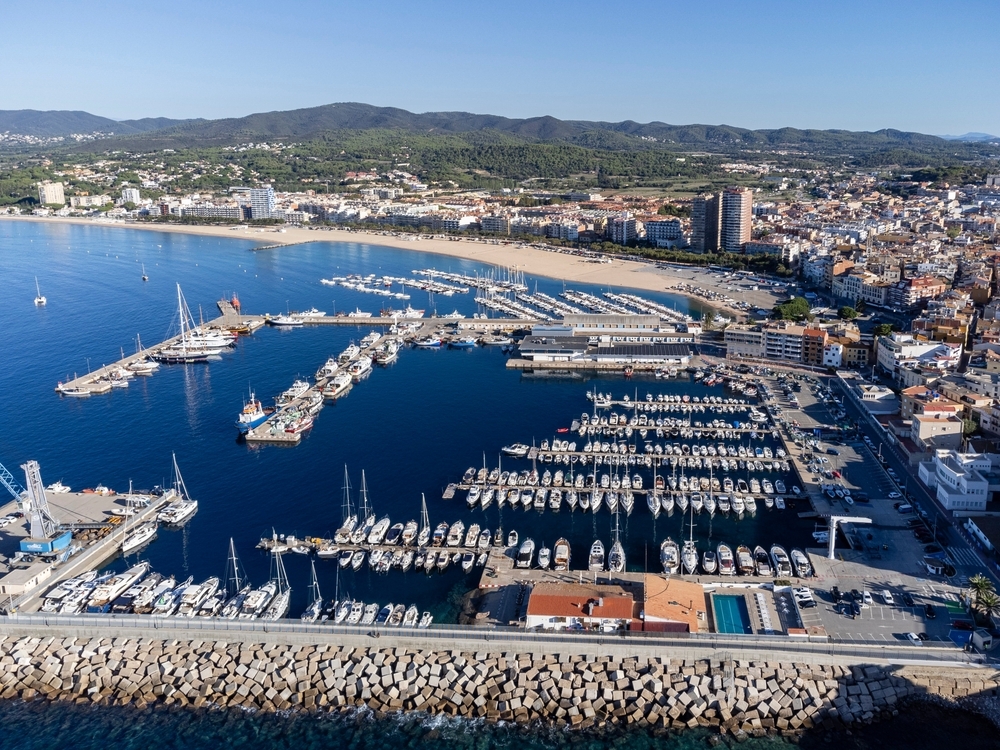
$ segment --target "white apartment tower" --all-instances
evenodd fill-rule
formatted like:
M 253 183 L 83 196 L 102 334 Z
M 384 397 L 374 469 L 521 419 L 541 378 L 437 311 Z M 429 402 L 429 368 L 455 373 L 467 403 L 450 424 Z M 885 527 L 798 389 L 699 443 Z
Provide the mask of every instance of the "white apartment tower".
M 38 189 L 39 202 L 43 205 L 52 204 L 65 205 L 65 201 L 64 186 L 62 182 L 47 182 L 39 184 Z
M 272 186 L 267 186 L 262 188 L 251 188 L 249 191 L 251 214 L 251 219 L 270 219 L 276 208 L 275 194 Z
M 128 203 L 139 204 L 141 200 L 141 195 L 139 189 L 131 187 L 124 187 L 121 192 L 121 198 L 124 203 Z
M 741 252 L 743 246 L 751 240 L 752 217 L 752 190 L 745 188 L 735 188 L 728 188 L 723 192 L 721 218 L 721 249 L 726 252 Z

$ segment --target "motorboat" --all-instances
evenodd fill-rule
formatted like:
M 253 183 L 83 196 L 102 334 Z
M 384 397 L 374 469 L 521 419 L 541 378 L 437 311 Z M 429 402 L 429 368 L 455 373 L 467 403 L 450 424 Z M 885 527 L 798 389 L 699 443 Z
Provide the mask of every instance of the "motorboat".
M 756 571 L 753 554 L 747 545 L 739 545 L 736 550 L 737 558 L 737 567 L 741 575 L 754 575 Z
M 716 550 L 718 570 L 720 575 L 732 576 L 736 574 L 736 567 L 731 548 L 724 543 L 718 543 Z
M 769 556 L 762 546 L 756 546 L 753 555 L 757 575 L 763 577 L 772 577 L 772 570 Z
M 773 545 L 770 549 L 770 555 L 774 568 L 774 574 L 780 578 L 790 578 L 793 574 L 791 562 L 787 553 L 780 545 Z
M 665 573 L 669 575 L 676 574 L 680 568 L 680 551 L 676 542 L 668 538 L 661 543 L 660 550 L 660 560 Z
M 815 573 L 807 555 L 800 549 L 793 548 L 790 553 L 792 562 L 796 573 L 798 577 L 811 577 Z
M 521 543 L 518 551 L 515 563 L 515 567 L 520 568 L 530 568 L 533 560 L 535 549 L 535 544 L 532 539 L 528 538 Z
M 88 602 L 88 611 L 104 611 L 111 603 L 128 589 L 142 579 L 149 572 L 150 566 L 148 562 L 141 562 L 125 571 L 110 578 L 93 588 L 90 594 Z
M 539 568 L 543 569 L 547 569 L 551 563 L 551 556 L 552 558 L 551 550 L 543 544 L 539 551 L 538 550 L 537 563 Z
M 710 575 L 715 574 L 718 568 L 716 553 L 710 549 L 703 551 L 701 564 L 702 568 L 705 573 Z

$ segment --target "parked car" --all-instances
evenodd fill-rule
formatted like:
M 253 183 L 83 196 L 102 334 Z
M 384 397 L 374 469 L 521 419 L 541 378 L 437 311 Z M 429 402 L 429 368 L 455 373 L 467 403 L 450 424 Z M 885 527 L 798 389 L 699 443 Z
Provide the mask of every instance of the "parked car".
M 904 592 L 901 597 L 904 605 L 910 607 L 915 606 L 915 602 L 911 594 Z
M 921 640 L 917 634 L 911 632 L 906 634 L 907 639 L 911 645 L 922 646 L 923 644 Z
M 891 592 L 887 590 L 883 590 L 881 593 L 881 596 L 885 605 L 890 606 L 894 606 L 895 603 L 893 598 Z
M 902 497 L 900 492 L 894 491 L 893 491 L 888 493 L 888 497 L 891 499 L 898 499 Z
M 925 604 L 924 610 L 925 618 L 928 619 L 936 619 L 936 609 L 932 604 L 928 603 L 929 604 Z
M 863 606 L 868 607 L 872 605 L 873 601 L 871 594 L 866 590 L 862 592 L 862 598 Z
M 833 586 L 830 593 L 834 603 L 839 603 L 843 598 L 838 586 Z

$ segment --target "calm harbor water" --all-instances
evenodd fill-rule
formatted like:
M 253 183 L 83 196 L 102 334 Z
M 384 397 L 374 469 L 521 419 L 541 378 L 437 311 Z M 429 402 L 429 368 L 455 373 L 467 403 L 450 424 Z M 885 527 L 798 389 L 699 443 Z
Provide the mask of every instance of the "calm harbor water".
M 137 333 L 149 345 L 173 334 L 176 323 L 175 281 L 181 283 L 192 311 L 216 317 L 215 301 L 236 291 L 246 312 L 280 312 L 287 308 L 378 311 L 382 298 L 319 284 L 319 278 L 351 273 L 410 276 L 413 269 L 429 267 L 466 273 L 488 270 L 481 264 L 423 253 L 356 244 L 320 243 L 252 253 L 255 242 L 83 226 L 56 226 L 0 221 L 0 277 L 4 283 L 4 303 L 0 308 L 3 348 L 0 388 L 6 399 L 0 422 L 0 461 L 13 471 L 28 458 L 39 459 L 46 484 L 60 479 L 77 490 L 102 483 L 120 490 L 168 482 L 171 452 L 175 451 L 189 490 L 200 502 L 199 512 L 182 531 L 164 531 L 142 554 L 158 572 L 199 579 L 223 574 L 230 536 L 252 581 L 259 585 L 269 576 L 269 558 L 253 547 L 270 532 L 330 536 L 340 523 L 344 466 L 348 466 L 355 499 L 363 469 L 375 511 L 401 521 L 419 516 L 421 492 L 426 494 L 432 523 L 460 518 L 494 528 L 499 524 L 550 545 L 561 535 L 569 538 L 579 568 L 595 535 L 610 543 L 612 516 L 563 512 L 468 511 L 463 497 L 442 501 L 441 490 L 471 466 L 496 465 L 503 444 L 547 440 L 589 408 L 588 389 L 614 393 L 707 393 L 705 386 L 676 381 L 528 377 L 504 368 L 505 357 L 496 347 L 459 351 L 405 350 L 395 365 L 375 372 L 341 401 L 322 410 L 311 433 L 296 448 L 250 447 L 238 441 L 233 423 L 249 388 L 267 400 L 369 330 L 334 327 L 260 331 L 208 366 L 166 367 L 149 379 L 136 378 L 129 389 L 79 401 L 55 395 L 55 382 L 110 362 L 133 350 Z M 606 737 L 523 730 L 425 718 L 278 717 L 228 712 L 145 711 L 137 722 L 133 710 L 0 702 L 1 747 L 22 748 L 67 744 L 77 748 L 104 747 L 113 736 L 115 747 L 384 747 L 561 747 L 690 748 L 706 746 L 700 732 L 664 738 L 640 732 Z M 332 561 L 316 561 L 323 593 L 382 600 L 414 602 L 443 622 L 455 619 L 461 598 L 478 580 L 453 567 L 444 574 L 340 573 Z M 694 534 L 702 546 L 719 541 L 806 546 L 813 524 L 798 520 L 794 506 L 783 512 L 762 510 L 755 518 L 696 517 Z M 688 531 L 680 514 L 652 523 L 640 497 L 634 515 L 621 523 L 630 569 L 658 571 L 658 544 L 663 537 L 685 538 Z M 411 305 L 441 312 L 477 312 L 472 294 L 433 298 L 414 289 Z M 306 605 L 309 560 L 291 554 L 285 559 L 293 591 L 293 617 Z M 539 278 L 528 283 L 556 296 L 562 282 Z M 37 309 L 32 303 L 36 275 L 49 304 Z M 685 298 L 642 293 L 685 310 Z M 527 468 L 528 463 L 504 460 L 505 468 Z M 747 747 L 784 743 L 752 740 Z M 574 285 L 598 295 L 605 289 Z M 140 281 L 142 263 L 151 279 Z

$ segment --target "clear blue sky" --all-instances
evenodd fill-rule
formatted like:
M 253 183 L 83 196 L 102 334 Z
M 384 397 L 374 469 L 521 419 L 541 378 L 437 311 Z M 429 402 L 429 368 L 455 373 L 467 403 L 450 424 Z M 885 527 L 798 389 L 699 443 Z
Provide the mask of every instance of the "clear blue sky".
M 282 2 L 207 0 L 73 2 L 10 3 L 0 15 L 0 109 L 79 109 L 118 119 L 152 116 L 216 118 L 354 100 L 418 111 L 459 110 L 523 117 L 547 114 L 562 118 L 728 124 L 755 128 L 784 126 L 870 130 L 887 127 L 931 133 L 1000 132 L 1000 82 L 996 60 L 1000 7 L 998 0 L 939 2 L 919 0 L 787 0 L 556 2 L 511 0 L 492 3 L 384 0 L 286 0 Z

